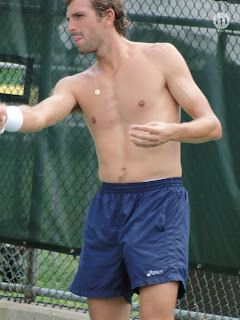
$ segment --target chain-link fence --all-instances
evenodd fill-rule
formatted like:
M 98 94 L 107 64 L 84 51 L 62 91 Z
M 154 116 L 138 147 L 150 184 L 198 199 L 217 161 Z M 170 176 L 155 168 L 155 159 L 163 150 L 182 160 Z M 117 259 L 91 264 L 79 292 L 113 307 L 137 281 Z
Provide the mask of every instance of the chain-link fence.
M 240 182 L 239 165 L 240 155 L 236 148 L 240 122 L 240 22 L 240 1 L 213 1 L 159 0 L 147 1 L 126 1 L 126 9 L 132 21 L 127 37 L 134 41 L 157 42 L 170 42 L 176 46 L 185 58 L 196 81 L 207 97 L 223 125 L 224 136 L 221 142 L 201 146 L 183 145 L 184 180 L 190 194 L 192 213 L 190 248 L 190 267 L 187 296 L 176 304 L 176 319 L 204 319 L 204 313 L 210 319 L 240 319 L 240 244 L 239 239 L 240 209 L 239 188 Z M 82 244 L 82 229 L 90 202 L 100 185 L 97 176 L 97 163 L 94 144 L 83 120 L 77 115 L 72 115 L 63 121 L 40 133 L 28 134 L 5 134 L 0 137 L 0 168 L 1 172 L 0 187 L 1 192 L 0 233 L 0 271 L 1 277 L 0 296 L 22 301 L 56 305 L 87 310 L 86 298 L 73 296 L 68 290 L 78 265 L 78 257 Z M 2 101 L 15 104 L 26 103 L 32 105 L 47 97 L 58 80 L 63 77 L 83 71 L 95 62 L 94 55 L 80 56 L 67 32 L 66 9 L 62 0 L 0 0 L 1 31 L 0 36 L 0 94 Z M 132 317 L 138 317 L 138 297 L 134 296 Z M 184 113 L 183 120 L 189 119 Z
M 69 284 L 72 280 L 78 264 L 78 259 L 73 256 L 56 252 L 2 244 L 1 247 L 1 256 L 0 273 L 2 277 L 2 281 L 0 284 L 0 297 L 10 299 L 20 303 L 23 302 L 56 306 L 62 308 L 66 307 L 70 309 L 82 310 L 87 311 L 87 299 L 83 297 L 76 297 L 69 292 Z M 199 270 L 190 270 L 187 288 L 187 294 L 182 300 L 178 301 L 175 312 L 175 319 L 205 319 L 204 316 L 208 319 L 220 320 L 224 314 L 224 320 L 229 319 L 239 319 L 240 283 L 239 276 L 232 276 L 207 272 L 203 272 L 199 267 Z M 137 319 L 139 316 L 139 304 L 138 296 L 134 296 L 133 305 L 132 317 Z

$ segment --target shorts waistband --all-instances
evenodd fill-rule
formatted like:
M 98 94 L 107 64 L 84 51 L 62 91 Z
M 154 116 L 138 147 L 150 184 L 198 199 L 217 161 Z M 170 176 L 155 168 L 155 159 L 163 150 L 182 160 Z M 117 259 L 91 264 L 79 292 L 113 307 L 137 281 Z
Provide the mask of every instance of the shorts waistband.
M 175 187 L 183 187 L 182 177 L 172 177 L 174 178 L 169 178 L 163 179 L 144 182 L 130 183 L 107 183 L 103 182 L 102 185 L 101 191 L 103 192 L 112 193 L 130 193 L 145 192 L 164 188 Z

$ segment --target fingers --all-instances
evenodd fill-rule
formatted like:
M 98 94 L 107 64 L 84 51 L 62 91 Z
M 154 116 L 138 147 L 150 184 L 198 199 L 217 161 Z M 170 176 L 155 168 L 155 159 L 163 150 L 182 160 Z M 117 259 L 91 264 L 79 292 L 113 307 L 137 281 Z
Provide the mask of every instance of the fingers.
M 158 123 L 158 127 L 157 128 L 155 122 L 150 123 L 145 125 L 132 125 L 130 128 L 133 130 L 129 131 L 129 135 L 136 138 L 145 140 L 149 140 L 154 141 L 156 137 L 152 136 L 158 134 L 159 134 L 159 124 L 161 123 Z
M 140 133 L 132 131 L 130 131 L 129 134 L 131 136 L 130 141 L 133 137 L 134 138 L 145 141 L 155 141 L 156 137 L 151 133 L 144 133 L 140 132 Z
M 151 132 L 143 132 L 145 131 L 138 132 L 134 131 L 130 131 L 129 133 L 130 137 L 130 141 L 139 147 L 149 148 L 150 147 L 154 147 L 163 144 L 164 142 L 159 140 L 159 135 L 154 134 Z
M 166 134 L 168 126 L 168 124 L 160 122 L 153 122 L 143 125 L 133 125 L 131 126 L 131 130 L 129 131 L 130 141 L 136 145 L 136 146 L 146 148 L 155 147 L 163 144 L 167 142 L 168 140 Z
M 151 133 L 156 133 L 158 132 L 158 128 L 156 124 L 154 123 L 148 123 L 150 124 L 142 125 L 132 125 L 130 129 L 143 131 Z M 158 124 L 159 126 L 159 123 Z
M 139 140 L 134 138 L 130 138 L 130 140 L 135 146 L 145 148 L 150 148 L 159 146 L 166 142 L 163 142 L 150 141 L 144 140 Z

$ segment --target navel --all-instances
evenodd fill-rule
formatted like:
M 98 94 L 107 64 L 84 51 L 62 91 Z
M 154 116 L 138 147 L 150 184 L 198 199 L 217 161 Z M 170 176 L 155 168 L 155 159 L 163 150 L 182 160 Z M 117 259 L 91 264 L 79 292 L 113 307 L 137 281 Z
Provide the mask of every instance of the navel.
M 138 104 L 140 107 L 144 107 L 145 105 L 145 101 L 144 100 L 140 100 Z
M 93 124 L 96 123 L 96 119 L 97 118 L 93 117 L 92 116 L 91 121 Z
M 120 169 L 121 173 L 121 174 L 119 178 L 121 180 L 123 180 L 127 174 L 127 169 L 126 168 L 122 168 Z

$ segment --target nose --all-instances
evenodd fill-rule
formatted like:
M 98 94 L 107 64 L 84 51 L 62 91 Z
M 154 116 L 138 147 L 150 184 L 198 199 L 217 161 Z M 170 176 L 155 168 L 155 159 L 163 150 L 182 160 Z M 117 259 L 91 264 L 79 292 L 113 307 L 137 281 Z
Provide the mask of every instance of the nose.
M 71 33 L 73 33 L 76 29 L 76 28 L 71 18 L 70 20 L 69 18 L 68 22 L 67 31 Z

